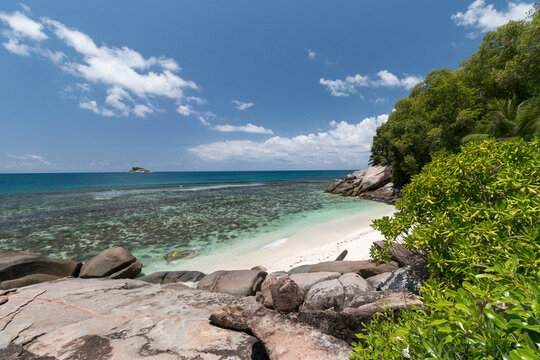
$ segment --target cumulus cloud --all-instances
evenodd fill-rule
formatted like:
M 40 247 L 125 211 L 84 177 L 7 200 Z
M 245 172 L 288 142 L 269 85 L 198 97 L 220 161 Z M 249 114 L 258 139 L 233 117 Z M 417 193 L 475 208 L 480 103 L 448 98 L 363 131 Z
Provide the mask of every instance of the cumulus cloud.
M 308 54 L 308 58 L 311 60 L 315 60 L 316 56 L 316 53 L 310 49 L 307 50 Z
M 273 131 L 271 129 L 267 129 L 261 126 L 254 125 L 254 124 L 249 123 L 246 125 L 242 125 L 238 126 L 226 124 L 224 125 L 216 125 L 211 127 L 212 130 L 223 132 L 241 132 L 261 134 L 273 134 Z
M 417 76 L 405 75 L 401 79 L 387 70 L 382 70 L 377 73 L 375 78 L 358 74 L 352 76 L 350 75 L 343 80 L 339 79 L 331 80 L 320 78 L 319 83 L 325 86 L 332 96 L 340 97 L 349 95 L 356 92 L 358 87 L 367 87 L 371 86 L 376 87 L 402 87 L 408 90 L 412 89 L 415 85 L 423 80 L 421 77 Z
M 357 164 L 367 164 L 373 137 L 377 127 L 387 121 L 388 115 L 384 114 L 376 117 L 369 117 L 357 123 L 340 122 L 330 121 L 330 131 L 313 133 L 306 135 L 299 135 L 291 138 L 275 136 L 262 142 L 258 142 L 247 140 L 232 140 L 200 145 L 187 149 L 192 153 L 207 161 L 277 161 L 299 166 L 327 164 L 347 166 Z
M 7 154 L 8 157 L 18 160 L 27 160 L 36 161 L 42 164 L 47 165 L 51 165 L 51 163 L 45 160 L 43 156 L 34 154 L 15 155 L 11 154 Z
M 30 19 L 29 10 L 25 5 L 25 13 L 17 11 L 10 13 L 0 12 L 0 22 L 7 26 L 2 32 L 5 39 L 3 46 L 12 53 L 23 56 L 37 55 L 50 60 L 64 71 L 83 79 L 85 85 L 84 92 L 90 93 L 93 85 L 103 85 L 106 89 L 104 104 L 100 104 L 88 94 L 79 98 L 79 107 L 104 116 L 126 116 L 133 115 L 143 117 L 155 111 L 154 99 L 161 97 L 172 99 L 177 106 L 181 106 L 184 102 L 193 102 L 198 105 L 204 103 L 203 99 L 194 96 L 186 98 L 185 91 L 200 89 L 196 83 L 179 76 L 180 67 L 175 60 L 164 56 L 145 57 L 138 52 L 125 46 L 117 47 L 96 44 L 88 34 L 69 27 L 51 18 Z M 62 51 L 45 47 L 51 43 L 42 41 L 50 37 L 59 39 L 66 49 Z
M 48 37 L 43 31 L 44 26 L 42 24 L 31 19 L 25 14 L 18 11 L 10 14 L 4 12 L 0 12 L 0 20 L 6 24 L 11 28 L 12 35 L 18 38 L 27 38 L 32 40 L 39 41 L 47 39 Z
M 483 0 L 476 0 L 470 4 L 465 12 L 458 12 L 450 17 L 457 25 L 476 29 L 468 34 L 469 37 L 475 37 L 482 33 L 493 30 L 511 21 L 522 20 L 527 18 L 534 7 L 534 3 L 516 2 L 509 1 L 506 11 L 500 11 L 496 9 L 493 4 L 488 4 Z
M 254 103 L 250 103 L 244 102 L 237 100 L 232 100 L 231 102 L 235 104 L 236 109 L 243 111 L 255 105 Z

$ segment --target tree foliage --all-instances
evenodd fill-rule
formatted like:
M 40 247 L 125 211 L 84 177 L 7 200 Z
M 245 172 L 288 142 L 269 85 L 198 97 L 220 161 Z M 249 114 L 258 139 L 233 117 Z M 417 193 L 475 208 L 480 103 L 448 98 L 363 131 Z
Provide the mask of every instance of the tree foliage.
M 477 125 L 475 132 L 464 137 L 461 141 L 466 142 L 475 139 L 485 139 L 489 137 L 494 137 L 500 139 L 514 137 L 521 137 L 528 140 L 540 133 L 540 102 L 537 98 L 527 99 L 517 106 L 515 98 L 504 100 L 497 99 L 491 100 L 488 104 L 488 112 L 486 120 Z
M 422 83 L 413 88 L 409 96 L 398 101 L 387 122 L 378 128 L 374 137 L 370 160 L 371 164 L 391 164 L 393 168 L 392 179 L 395 185 L 401 186 L 409 182 L 412 175 L 416 174 L 437 155 L 458 152 L 462 138 L 470 133 L 482 123 L 489 122 L 491 114 L 487 104 L 496 99 L 510 99 L 515 98 L 518 103 L 533 98 L 540 99 L 540 11 L 538 7 L 532 16 L 532 21 L 524 21 L 510 22 L 494 31 L 486 34 L 477 52 L 462 62 L 458 70 L 441 69 L 430 72 Z

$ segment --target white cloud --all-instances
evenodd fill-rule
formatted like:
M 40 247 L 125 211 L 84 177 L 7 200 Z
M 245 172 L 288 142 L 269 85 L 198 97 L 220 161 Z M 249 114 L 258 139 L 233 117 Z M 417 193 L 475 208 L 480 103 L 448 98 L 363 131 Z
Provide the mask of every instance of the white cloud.
M 79 102 L 79 108 L 83 109 L 90 110 L 99 115 L 110 117 L 115 115 L 113 111 L 109 109 L 98 106 L 97 102 L 94 100 L 88 100 L 84 101 Z
M 243 111 L 255 105 L 254 103 L 248 103 L 236 100 L 232 100 L 231 102 L 235 104 L 237 109 L 241 111 Z
M 201 124 L 207 127 L 211 126 L 210 125 L 210 124 L 205 117 L 201 116 L 198 116 L 198 119 Z
M 196 114 L 196 111 L 189 105 L 179 105 L 177 108 L 177 112 L 182 115 L 185 116 L 189 116 L 193 114 Z
M 308 58 L 311 60 L 315 60 L 316 56 L 316 53 L 310 49 L 307 50 L 308 54 Z
M 101 106 L 95 99 L 88 99 L 88 95 L 75 97 L 79 100 L 79 107 L 104 116 L 144 116 L 155 111 L 151 101 L 158 97 L 163 97 L 174 100 L 178 107 L 185 101 L 191 101 L 198 105 L 204 103 L 203 99 L 196 97 L 185 98 L 185 92 L 189 90 L 199 90 L 198 84 L 180 77 L 177 73 L 181 69 L 175 60 L 162 56 L 145 57 L 138 52 L 125 46 L 121 47 L 98 46 L 90 36 L 78 30 L 70 28 L 56 20 L 45 18 L 34 20 L 29 17 L 30 9 L 21 4 L 26 14 L 18 11 L 11 13 L 0 12 L 0 23 L 7 24 L 7 29 L 1 32 L 6 40 L 3 44 L 8 51 L 21 56 L 28 56 L 35 54 L 50 60 L 62 70 L 85 80 L 85 88 L 78 89 L 90 94 L 91 85 L 98 84 L 106 86 L 105 106 Z M 48 42 L 41 42 L 50 37 L 58 37 L 70 52 L 44 47 L 53 45 Z
M 202 105 L 207 103 L 207 100 L 199 97 L 193 96 L 189 96 L 184 99 L 189 102 L 193 102 L 198 105 Z
M 138 104 L 133 107 L 132 112 L 138 117 L 145 117 L 147 114 L 155 112 L 154 111 L 154 110 L 147 106 L 142 104 Z
M 374 86 L 375 87 L 402 87 L 408 90 L 412 89 L 415 85 L 423 80 L 421 77 L 415 76 L 405 75 L 400 80 L 397 76 L 386 70 L 382 70 L 377 73 L 375 78 L 372 78 L 358 74 L 352 76 L 350 75 L 343 80 L 339 79 L 333 80 L 329 80 L 322 78 L 319 81 L 320 84 L 325 85 L 327 89 L 331 94 L 333 96 L 348 96 L 351 94 L 356 92 L 357 88 L 362 87 Z
M 51 165 L 51 163 L 45 160 L 43 156 L 34 154 L 15 155 L 11 154 L 7 154 L 8 157 L 19 160 L 32 160 L 36 161 L 45 165 Z
M 381 104 L 386 103 L 390 100 L 388 98 L 378 97 L 377 97 L 374 99 L 369 101 L 375 104 Z
M 316 134 L 300 135 L 290 138 L 275 136 L 263 142 L 256 142 L 248 140 L 232 140 L 201 145 L 188 149 L 192 153 L 207 161 L 279 161 L 302 167 L 307 164 L 319 165 L 324 164 L 340 165 L 344 166 L 359 164 L 365 165 L 369 156 L 373 136 L 377 127 L 387 121 L 389 115 L 385 114 L 374 117 L 367 118 L 357 123 L 340 122 L 330 121 L 331 130 L 324 132 L 320 132 Z
M 18 38 L 28 38 L 32 40 L 39 41 L 47 39 L 47 35 L 43 31 L 43 26 L 42 24 L 31 19 L 25 14 L 18 11 L 11 14 L 8 14 L 4 12 L 0 12 L 0 20 L 7 24 L 11 29 L 12 34 Z
M 494 30 L 512 20 L 514 21 L 526 19 L 528 17 L 529 13 L 534 7 L 534 3 L 516 2 L 509 1 L 507 11 L 500 11 L 496 9 L 493 4 L 486 4 L 484 0 L 476 0 L 470 4 L 465 12 L 458 12 L 452 15 L 451 17 L 457 25 L 477 29 L 469 34 L 469 37 L 476 37 L 481 33 Z
M 30 54 L 30 47 L 24 44 L 21 44 L 18 39 L 12 36 L 8 36 L 8 41 L 3 43 L 3 46 L 9 51 L 17 55 L 25 56 L 29 56 Z
M 244 132 L 248 133 L 267 134 L 273 134 L 273 131 L 271 129 L 267 129 L 261 126 L 254 125 L 254 124 L 249 123 L 246 125 L 242 125 L 238 126 L 226 124 L 224 125 L 216 125 L 211 127 L 212 130 L 223 132 Z

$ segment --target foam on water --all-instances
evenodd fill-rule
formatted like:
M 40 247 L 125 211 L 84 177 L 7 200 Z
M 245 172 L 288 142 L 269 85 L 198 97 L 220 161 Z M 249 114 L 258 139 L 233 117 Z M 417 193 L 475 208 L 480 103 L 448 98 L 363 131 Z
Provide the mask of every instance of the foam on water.
M 144 194 L 158 192 L 177 192 L 198 191 L 211 190 L 231 188 L 242 187 L 246 187 L 263 186 L 263 183 L 251 183 L 247 184 L 229 184 L 215 185 L 201 186 L 189 187 L 185 188 L 181 185 L 177 187 L 169 188 L 140 189 L 126 190 L 117 190 L 103 191 L 92 193 L 93 199 L 96 200 L 108 200 L 119 196 Z
M 284 244 L 288 241 L 288 238 L 282 238 L 284 239 L 280 239 L 262 247 L 260 248 L 262 249 L 275 248 L 280 246 Z

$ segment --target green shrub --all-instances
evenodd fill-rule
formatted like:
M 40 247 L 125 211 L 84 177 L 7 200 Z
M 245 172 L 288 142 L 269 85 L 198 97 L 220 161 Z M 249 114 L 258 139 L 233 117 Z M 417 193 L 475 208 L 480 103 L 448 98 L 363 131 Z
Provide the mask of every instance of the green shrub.
M 374 221 L 374 227 L 382 232 L 388 244 L 399 242 L 411 250 L 425 250 L 429 255 L 429 266 L 433 277 L 443 280 L 447 285 L 458 284 L 464 279 L 481 273 L 484 266 L 502 262 L 514 256 L 518 258 L 520 265 L 519 272 L 526 275 L 540 267 L 540 136 L 530 143 L 518 138 L 502 142 L 491 140 L 466 144 L 460 153 L 436 159 L 425 167 L 403 190 L 403 197 L 396 206 L 398 210 L 392 218 L 386 217 Z M 383 260 L 387 254 L 383 251 L 371 254 L 376 259 Z
M 386 238 L 385 250 L 372 249 L 372 256 L 378 261 L 388 259 L 388 245 L 397 242 L 428 257 L 431 278 L 420 291 L 423 308 L 392 315 L 391 311 L 375 317 L 359 336 L 360 342 L 355 344 L 351 360 L 366 359 L 494 359 L 521 360 L 540 359 L 540 282 L 538 272 L 540 259 L 540 136 L 529 142 L 517 138 L 501 142 L 490 140 L 471 143 L 463 147 L 459 154 L 438 158 L 426 166 L 403 190 L 403 198 L 395 207 L 399 210 L 393 216 L 374 221 L 374 227 L 380 230 Z
M 362 342 L 354 344 L 353 360 L 376 359 L 390 360 L 395 359 L 488 359 L 529 360 L 540 359 L 538 355 L 540 347 L 540 284 L 537 271 L 533 280 L 518 273 L 519 264 L 517 258 L 513 258 L 503 264 L 484 269 L 484 273 L 462 283 L 462 287 L 455 291 L 446 289 L 433 280 L 422 289 L 423 308 L 407 312 L 402 312 L 394 322 L 391 311 L 375 317 L 362 334 L 357 335 Z

